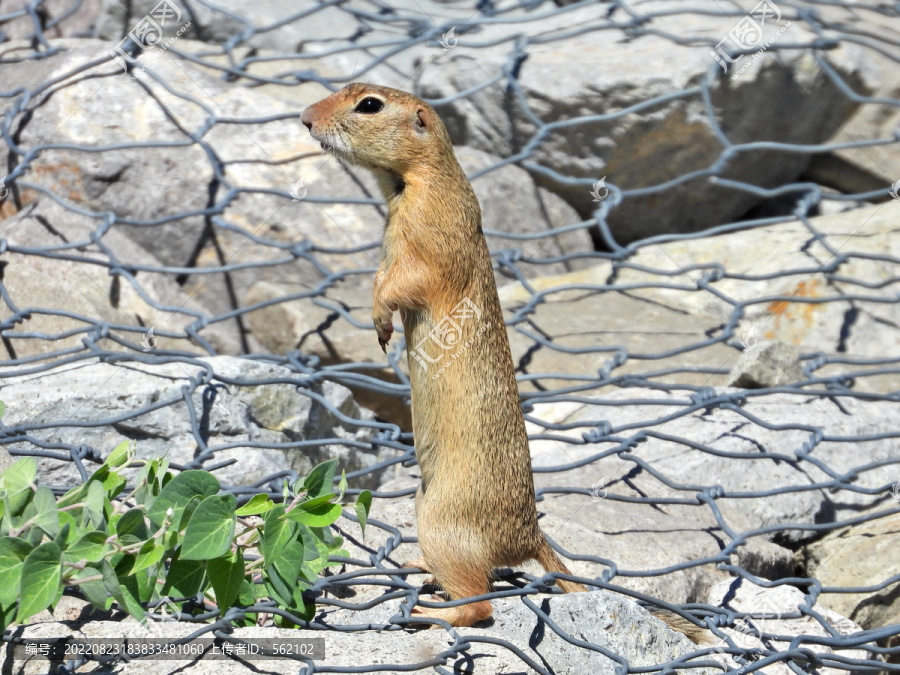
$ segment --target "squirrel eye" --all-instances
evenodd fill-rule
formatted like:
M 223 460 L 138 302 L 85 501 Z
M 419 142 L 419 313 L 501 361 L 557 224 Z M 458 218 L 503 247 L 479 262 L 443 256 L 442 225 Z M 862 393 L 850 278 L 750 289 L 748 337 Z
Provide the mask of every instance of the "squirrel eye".
M 372 97 L 367 97 L 359 102 L 355 108 L 356 111 L 364 114 L 373 114 L 378 112 L 383 109 L 384 105 L 379 99 Z

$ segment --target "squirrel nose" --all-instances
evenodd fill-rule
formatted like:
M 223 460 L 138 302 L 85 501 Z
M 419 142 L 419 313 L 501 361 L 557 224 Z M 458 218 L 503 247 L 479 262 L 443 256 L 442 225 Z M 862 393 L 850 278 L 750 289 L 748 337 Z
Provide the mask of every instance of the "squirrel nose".
M 309 107 L 301 114 L 301 121 L 311 132 L 312 126 L 312 121 Z

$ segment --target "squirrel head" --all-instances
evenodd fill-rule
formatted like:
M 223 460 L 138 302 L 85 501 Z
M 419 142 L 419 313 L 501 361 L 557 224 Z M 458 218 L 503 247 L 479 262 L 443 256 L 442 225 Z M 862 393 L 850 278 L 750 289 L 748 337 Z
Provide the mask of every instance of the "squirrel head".
M 418 174 L 428 176 L 430 167 L 446 164 L 448 152 L 452 155 L 452 145 L 444 125 L 434 110 L 421 99 L 402 91 L 386 87 L 355 82 L 311 106 L 302 113 L 301 120 L 313 137 L 322 144 L 323 149 L 348 162 L 372 170 L 375 174 L 386 173 L 406 181 Z

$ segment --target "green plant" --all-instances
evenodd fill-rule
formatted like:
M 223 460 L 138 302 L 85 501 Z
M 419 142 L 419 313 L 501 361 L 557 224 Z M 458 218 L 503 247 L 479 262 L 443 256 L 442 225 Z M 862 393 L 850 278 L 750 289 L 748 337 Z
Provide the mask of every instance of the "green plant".
M 0 630 L 14 621 L 21 622 L 56 603 L 66 587 L 75 587 L 93 606 L 107 610 L 114 602 L 137 619 L 145 617 L 145 604 L 163 597 L 185 598 L 203 594 L 205 604 L 224 611 L 233 606 L 248 606 L 265 597 L 276 601 L 280 607 L 300 617 L 312 618 L 315 605 L 303 596 L 333 555 L 348 555 L 329 527 L 342 515 L 341 500 L 348 483 L 342 473 L 338 492 L 333 491 L 337 459 L 317 465 L 306 478 L 284 488 L 284 503 L 278 503 L 259 493 L 238 509 L 234 494 L 219 494 L 220 484 L 210 472 L 193 470 L 172 474 L 165 459 L 135 460 L 133 443 L 120 443 L 89 479 L 57 500 L 49 487 L 36 485 L 37 463 L 33 457 L 20 458 L 0 478 Z M 364 532 L 372 494 L 364 490 L 354 505 Z M 120 470 L 140 467 L 132 489 L 125 493 L 126 481 Z

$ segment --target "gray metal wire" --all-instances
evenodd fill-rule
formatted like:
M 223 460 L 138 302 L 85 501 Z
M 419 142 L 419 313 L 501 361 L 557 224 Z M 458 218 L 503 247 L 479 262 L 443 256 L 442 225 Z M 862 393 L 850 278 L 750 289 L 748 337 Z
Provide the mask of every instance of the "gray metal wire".
M 749 531 L 733 531 L 718 505 L 724 498 L 763 499 L 785 488 L 736 493 L 722 488 L 711 475 L 690 486 L 669 480 L 631 450 L 648 438 L 662 438 L 716 456 L 718 449 L 652 430 L 656 424 L 715 409 L 731 410 L 758 428 L 776 428 L 744 410 L 747 401 L 777 393 L 801 394 L 808 399 L 899 402 L 900 391 L 874 391 L 854 386 L 876 376 L 900 373 L 900 351 L 875 358 L 839 352 L 801 353 L 805 382 L 760 390 L 717 390 L 705 383 L 728 370 L 726 362 L 634 372 L 626 366 L 719 346 L 741 352 L 740 323 L 754 307 L 782 303 L 898 304 L 898 257 L 856 250 L 853 240 L 834 248 L 812 218 L 827 203 L 876 202 L 890 209 L 889 186 L 856 194 L 836 194 L 805 180 L 765 189 L 728 174 L 727 165 L 735 156 L 764 150 L 809 156 L 850 147 L 887 146 L 900 153 L 900 128 L 890 138 L 793 145 L 763 140 L 735 143 L 719 125 L 710 90 L 722 74 L 711 58 L 708 75 L 684 90 L 641 101 L 614 113 L 545 122 L 532 110 L 517 74 L 536 45 L 564 42 L 589 33 L 610 32 L 630 41 L 650 34 L 710 52 L 720 39 L 713 33 L 703 38 L 669 33 L 665 19 L 674 14 L 739 19 L 751 8 L 728 2 L 658 3 L 585 1 L 563 7 L 541 0 L 518 2 L 447 2 L 439 19 L 414 2 L 394 7 L 390 2 L 334 0 L 311 4 L 267 24 L 249 7 L 236 11 L 202 0 L 182 4 L 192 27 L 183 36 L 207 42 L 200 52 L 174 42 L 168 55 L 209 69 L 238 86 L 304 87 L 316 82 L 333 91 L 350 81 L 374 78 L 389 72 L 416 89 L 421 66 L 402 60 L 423 44 L 436 49 L 452 30 L 474 59 L 499 44 L 510 48 L 506 66 L 473 87 L 432 103 L 443 111 L 492 87 L 510 99 L 535 129 L 532 137 L 481 175 L 511 163 L 525 168 L 538 179 L 589 191 L 599 177 L 565 175 L 534 160 L 536 149 L 548 139 L 584 124 L 616 119 L 673 100 L 699 102 L 723 149 L 711 166 L 650 187 L 624 190 L 609 182 L 609 195 L 584 222 L 568 222 L 549 234 L 533 235 L 486 231 L 504 243 L 492 251 L 499 274 L 521 283 L 528 297 L 511 315 L 509 327 L 534 344 L 518 364 L 525 413 L 546 429 L 532 440 L 560 440 L 605 448 L 583 461 L 536 470 L 554 474 L 614 456 L 654 476 L 680 497 L 608 495 L 624 504 L 679 504 L 709 511 L 719 525 L 724 544 L 718 555 L 646 571 L 623 569 L 599 555 L 580 556 L 605 572 L 585 583 L 665 607 L 666 603 L 616 584 L 617 578 L 669 575 L 680 570 L 713 566 L 767 587 L 787 583 L 803 590 L 805 601 L 794 615 L 810 617 L 827 630 L 828 638 L 797 637 L 788 650 L 764 649 L 762 655 L 730 643 L 726 649 L 751 673 L 781 662 L 797 673 L 823 666 L 846 671 L 898 671 L 898 624 L 841 637 L 814 607 L 821 592 L 874 592 L 900 583 L 900 574 L 869 588 L 824 588 L 817 579 L 795 578 L 768 582 L 733 564 L 729 555 L 750 539 L 801 530 L 815 534 L 871 519 L 871 515 L 840 522 L 780 524 Z M 158 310 L 192 317 L 184 327 L 159 330 L 156 335 L 186 348 L 142 349 L 147 326 L 109 321 L 58 308 L 17 306 L 0 277 L 0 338 L 11 357 L 0 365 L 0 381 L 40 374 L 60 365 L 92 362 L 157 364 L 176 363 L 203 370 L 178 396 L 119 418 L 84 421 L 36 419 L 0 428 L 0 443 L 14 455 L 31 455 L 71 462 L 83 478 L 109 449 L 44 441 L 38 432 L 55 427 L 101 427 L 181 402 L 188 405 L 197 458 L 174 468 L 221 469 L 216 453 L 232 447 L 266 447 L 246 442 L 210 447 L 191 397 L 216 385 L 257 386 L 273 382 L 230 378 L 208 367 L 187 343 L 217 354 L 203 329 L 227 323 L 238 325 L 244 358 L 286 367 L 292 376 L 281 379 L 346 423 L 373 428 L 372 446 L 389 450 L 392 458 L 347 476 L 350 480 L 414 460 L 412 436 L 393 423 L 348 419 L 316 391 L 325 380 L 407 403 L 409 394 L 400 343 L 384 362 L 327 364 L 297 348 L 284 354 L 259 353 L 242 320 L 252 311 L 313 297 L 342 328 L 366 328 L 366 322 L 324 294 L 344 280 L 367 280 L 374 270 L 379 241 L 358 241 L 353 246 L 325 247 L 308 241 L 280 242 L 231 222 L 225 212 L 243 195 L 269 195 L 285 203 L 293 197 L 287 186 L 255 187 L 234 182 L 206 138 L 222 125 L 239 125 L 251 139 L 260 124 L 299 117 L 300 112 L 233 119 L 148 68 L 142 73 L 170 93 L 206 112 L 204 121 L 173 146 L 203 149 L 212 173 L 212 188 L 197 178 L 196 190 L 212 194 L 206 207 L 143 220 L 89 209 L 45 187 L 30 174 L 41 153 L 63 149 L 85 159 L 125 150 L 139 152 L 168 144 L 150 141 L 91 147 L 47 139 L 30 147 L 19 141 L 18 131 L 40 97 L 79 75 L 111 74 L 112 56 L 94 59 L 35 87 L 8 87 L 5 74 L 68 48 L 57 37 L 97 37 L 99 27 L 74 23 L 91 5 L 85 0 L 33 0 L 0 14 L 0 128 L 9 156 L 1 195 L 11 214 L 26 209 L 25 191 L 95 224 L 89 239 L 45 246 L 16 246 L 0 238 L 0 251 L 100 269 Z M 650 287 L 711 296 L 722 310 L 721 323 L 684 346 L 661 353 L 630 353 L 625 345 L 575 349 L 553 340 L 535 321 L 535 312 L 557 293 L 576 289 L 588 294 L 624 293 Z M 640 252 L 665 244 L 790 222 L 799 222 L 831 256 L 828 262 L 763 274 L 738 274 L 714 263 L 666 271 L 632 262 Z M 777 214 L 715 224 L 700 231 L 620 240 L 608 220 L 616 210 L 700 178 L 759 198 L 764 205 L 788 202 Z M 900 3 L 823 2 L 779 2 L 782 11 L 816 37 L 807 43 L 776 42 L 769 53 L 805 49 L 842 95 L 860 106 L 900 107 L 900 99 L 859 95 L 828 62 L 826 53 L 850 44 L 900 64 L 900 40 L 829 19 L 833 7 L 869 12 L 900 22 Z M 161 275 L 184 283 L 214 281 L 229 289 L 233 275 L 247 271 L 286 270 L 296 263 L 316 271 L 319 284 L 307 291 L 247 306 L 231 293 L 228 310 L 215 315 L 159 303 L 143 286 L 150 275 Z M 900 438 L 900 429 L 871 435 L 829 433 L 815 425 L 795 426 L 809 435 L 805 443 L 756 456 L 826 472 L 828 479 L 802 488 L 865 495 L 889 505 L 900 463 L 900 452 L 878 462 L 863 458 L 849 471 L 833 469 L 816 457 L 816 447 L 824 442 L 854 444 Z M 113 231 L 125 234 L 199 221 L 197 249 L 232 235 L 261 254 L 239 263 L 222 254 L 216 265 L 154 265 L 120 261 L 102 239 Z M 403 540 L 400 530 L 371 520 L 378 544 L 368 560 L 336 560 L 364 568 L 319 579 L 310 592 L 322 606 L 362 611 L 373 604 L 341 600 L 340 588 L 364 582 L 385 587 L 378 603 L 404 598 L 403 613 L 389 629 L 406 625 L 417 591 L 388 560 Z M 546 402 L 589 402 L 602 388 L 640 386 L 671 393 L 669 415 L 626 425 L 599 419 L 562 426 L 538 419 L 533 406 Z M 729 280 L 760 281 L 784 277 L 806 280 L 820 273 L 832 289 L 830 296 L 764 296 L 740 300 L 721 290 Z M 199 623 L 195 635 L 222 635 L 238 618 L 261 613 L 280 614 L 311 630 L 366 631 L 373 627 L 306 622 L 265 604 L 180 618 Z M 606 283 L 568 284 L 545 291 L 532 284 L 536 272 L 561 263 L 573 269 L 608 261 L 612 267 Z M 418 667 L 446 673 L 472 643 L 489 642 L 508 650 L 536 673 L 551 672 L 509 642 L 472 636 L 458 628 L 452 647 Z M 606 356 L 604 368 L 579 375 L 531 371 L 530 354 L 539 349 L 556 351 L 576 361 L 591 353 Z M 640 668 L 612 653 L 619 673 L 658 672 L 697 667 L 722 668 L 707 645 L 680 661 Z M 730 608 L 689 602 L 672 608 L 713 630 L 734 624 L 745 615 Z M 546 255 L 540 245 L 552 236 L 581 230 L 594 233 L 598 250 Z M 518 596 L 555 633 L 579 645 L 527 596 L 546 587 L 546 580 L 524 576 L 520 586 L 484 597 Z M 596 7 L 595 20 L 541 35 L 515 29 L 567 16 L 586 7 Z M 68 317 L 80 326 L 64 336 L 20 330 L 29 318 L 42 314 Z M 229 486 L 242 501 L 260 489 L 280 499 L 282 471 L 252 485 Z M 893 270 L 881 285 L 847 274 L 848 264 L 863 261 Z M 280 54 L 271 48 L 286 27 L 304 36 L 304 49 Z M 127 1 L 118 15 L 123 27 L 132 25 L 155 4 Z M 360 667 L 348 668 L 306 663 L 300 672 L 372 672 L 362 656 Z M 305 24 L 330 11 L 333 34 L 303 33 Z M 349 66 L 341 72 L 319 72 L 314 60 L 339 55 Z M 377 206 L 379 201 L 308 196 L 309 203 Z M 348 443 L 340 438 L 320 438 L 281 445 L 298 449 Z M 47 341 L 45 353 L 19 357 L 16 348 L 27 340 Z M 856 477 L 877 469 L 886 476 L 878 489 L 855 484 Z M 591 496 L 587 489 L 559 484 L 538 493 Z M 206 16 L 229 17 L 229 30 L 211 35 Z M 617 408 L 646 403 L 638 398 L 608 401 L 612 421 Z M 864 659 L 841 657 L 841 652 L 862 645 L 874 656 Z M 652 282 L 629 283 L 620 279 L 629 270 L 653 277 Z M 52 348 L 55 339 L 79 335 L 81 346 Z M 834 653 L 813 658 L 811 644 L 830 646 Z M 341 264 L 360 254 L 370 256 L 373 265 Z M 281 69 L 259 75 L 258 64 L 281 63 Z M 122 50 L 137 56 L 140 46 L 126 41 Z M 394 384 L 379 374 L 386 367 L 393 369 Z M 411 494 L 375 492 L 375 499 Z M 164 111 L 167 105 L 143 86 Z M 17 52 L 1 50 L 19 40 Z M 487 27 L 502 30 L 480 38 Z

